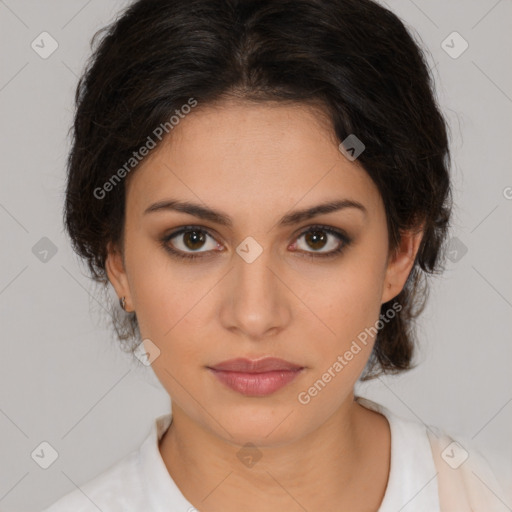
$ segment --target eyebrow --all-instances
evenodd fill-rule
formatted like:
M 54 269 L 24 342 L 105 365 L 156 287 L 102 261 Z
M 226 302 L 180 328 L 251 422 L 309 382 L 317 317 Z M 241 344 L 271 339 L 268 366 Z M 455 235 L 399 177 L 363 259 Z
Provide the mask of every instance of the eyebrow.
M 208 220 L 223 226 L 232 227 L 233 224 L 231 218 L 223 212 L 186 201 L 171 200 L 158 201 L 150 206 L 143 213 L 147 214 L 162 211 L 176 211 L 186 213 L 202 219 Z M 351 208 L 359 210 L 366 216 L 368 213 L 364 205 L 356 201 L 349 199 L 341 199 L 323 203 L 309 208 L 294 211 L 283 216 L 278 223 L 281 226 L 290 226 L 312 218 L 316 216 L 346 209 Z

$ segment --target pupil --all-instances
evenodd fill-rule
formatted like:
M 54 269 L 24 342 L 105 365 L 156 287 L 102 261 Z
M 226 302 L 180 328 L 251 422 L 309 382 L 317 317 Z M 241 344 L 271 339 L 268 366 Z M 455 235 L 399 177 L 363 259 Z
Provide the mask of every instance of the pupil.
M 190 231 L 185 233 L 185 243 L 189 249 L 197 249 L 201 247 L 204 242 L 204 237 L 203 233 L 196 231 Z M 187 243 L 190 242 L 192 243 Z
M 310 231 L 306 236 L 306 240 L 309 245 L 313 248 L 316 249 L 320 249 L 324 246 L 326 241 L 326 237 L 324 233 L 321 231 Z M 320 246 L 318 246 L 318 243 L 320 243 Z

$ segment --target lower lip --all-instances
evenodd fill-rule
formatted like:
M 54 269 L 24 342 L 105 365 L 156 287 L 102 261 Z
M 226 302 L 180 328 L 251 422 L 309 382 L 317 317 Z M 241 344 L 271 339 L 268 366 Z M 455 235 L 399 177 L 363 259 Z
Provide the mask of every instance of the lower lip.
M 261 373 L 250 373 L 225 371 L 210 369 L 215 376 L 225 385 L 235 391 L 247 396 L 264 396 L 269 395 L 282 388 L 296 378 L 299 373 L 301 373 L 302 369 L 296 370 L 290 370 L 272 371 Z

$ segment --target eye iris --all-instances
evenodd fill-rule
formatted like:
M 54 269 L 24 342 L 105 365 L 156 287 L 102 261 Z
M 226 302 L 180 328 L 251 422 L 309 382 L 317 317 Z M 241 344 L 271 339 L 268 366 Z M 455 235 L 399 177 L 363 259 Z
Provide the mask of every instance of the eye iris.
M 188 249 L 195 250 L 201 248 L 204 243 L 205 239 L 204 234 L 198 231 L 189 231 L 184 233 L 184 242 Z
M 324 232 L 317 230 L 315 231 L 311 231 L 306 234 L 306 242 L 314 249 L 320 249 L 324 247 L 326 242 L 327 237 L 326 237 Z M 320 246 L 317 245 L 320 243 Z

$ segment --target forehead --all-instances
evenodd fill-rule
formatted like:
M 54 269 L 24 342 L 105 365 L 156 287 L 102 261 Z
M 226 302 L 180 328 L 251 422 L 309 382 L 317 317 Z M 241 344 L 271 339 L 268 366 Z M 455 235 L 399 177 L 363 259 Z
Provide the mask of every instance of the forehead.
M 339 151 L 338 144 L 327 116 L 320 109 L 305 105 L 273 103 L 253 103 L 237 101 L 197 107 L 174 127 L 169 136 L 139 165 L 127 184 L 127 201 L 134 209 L 143 210 L 150 203 L 170 197 L 178 197 L 217 206 L 222 205 L 222 210 L 230 210 L 234 216 L 239 212 L 281 211 L 296 205 L 306 207 L 316 202 L 346 197 L 366 203 L 369 210 L 379 206 L 380 195 L 372 180 L 357 161 L 351 162 Z

